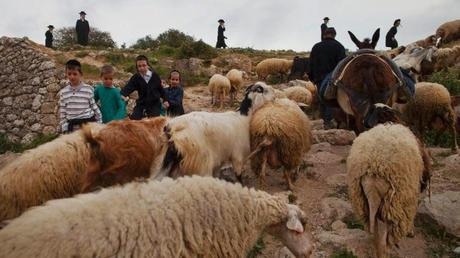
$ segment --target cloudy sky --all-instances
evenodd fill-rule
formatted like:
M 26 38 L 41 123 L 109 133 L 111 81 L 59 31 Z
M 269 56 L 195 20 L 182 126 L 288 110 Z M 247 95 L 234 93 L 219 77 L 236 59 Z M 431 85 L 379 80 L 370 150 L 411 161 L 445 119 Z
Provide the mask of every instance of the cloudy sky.
M 148 34 L 155 36 L 170 28 L 175 28 L 215 46 L 217 34 L 217 20 L 223 18 L 226 22 L 227 45 L 234 47 L 252 47 L 258 49 L 293 49 L 299 51 L 309 50 L 320 39 L 320 25 L 324 16 L 332 18 L 329 25 L 337 28 L 337 39 L 350 49 L 356 49 L 345 31 L 350 30 L 360 39 L 371 36 L 376 28 L 381 27 L 381 38 L 377 48 L 384 48 L 384 38 L 394 19 L 401 18 L 403 23 L 396 37 L 400 44 L 407 44 L 432 34 L 442 22 L 460 18 L 460 0 L 326 0 L 318 1 L 296 0 L 231 0 L 223 1 L 201 0 L 78 0 L 71 1 L 66 0 L 0 0 L 0 36 L 28 37 L 37 42 L 44 43 L 44 34 L 48 24 L 52 24 L 57 28 L 68 26 L 75 26 L 79 11 L 85 10 L 90 25 L 109 32 L 119 45 L 125 42 L 129 45 Z

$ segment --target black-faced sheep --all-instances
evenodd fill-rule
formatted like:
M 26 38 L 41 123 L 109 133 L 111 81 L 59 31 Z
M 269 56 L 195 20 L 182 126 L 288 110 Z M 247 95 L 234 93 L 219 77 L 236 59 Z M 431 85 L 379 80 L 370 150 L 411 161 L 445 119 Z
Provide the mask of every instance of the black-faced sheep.
M 63 135 L 56 139 L 26 152 L 4 167 L 0 172 L 0 221 L 14 218 L 18 216 L 28 208 L 32 206 L 40 205 L 49 200 L 53 199 L 70 197 L 80 192 L 81 184 L 81 177 L 88 167 L 90 159 L 90 151 L 80 132 L 78 131 L 68 135 Z
M 367 231 L 374 235 L 377 258 L 386 257 L 387 248 L 396 245 L 400 239 L 413 232 L 414 222 L 419 194 L 429 179 L 430 159 L 422 144 L 408 128 L 400 124 L 381 124 L 361 134 L 354 141 L 347 162 L 348 185 L 352 206 L 358 218 L 364 222 Z
M 52 201 L 43 206 L 30 210 L 12 222 L 0 231 L 0 257 L 107 257 L 111 256 L 124 257 L 244 257 L 264 232 L 274 235 L 298 257 L 309 257 L 313 247 L 309 233 L 305 229 L 305 215 L 297 206 L 289 204 L 280 197 L 273 196 L 265 192 L 247 188 L 215 179 L 194 176 L 181 178 L 177 180 L 166 178 L 160 182 L 151 180 L 145 183 L 135 182 L 124 186 L 105 189 L 97 193 L 84 194 L 73 198 Z
M 437 45 L 448 44 L 446 43 L 460 39 L 460 19 L 458 20 L 450 21 L 445 23 L 438 27 L 436 31 L 436 35 Z
M 453 137 L 452 142 L 452 150 L 454 151 L 458 149 L 455 126 L 456 120 L 456 115 L 451 104 L 451 97 L 447 89 L 441 84 L 425 82 L 416 83 L 414 98 L 402 107 L 403 120 L 421 137 L 427 128 L 438 130 L 435 140 L 435 144 L 437 144 L 441 134 L 448 129 L 451 133 Z
M 95 131 L 89 126 L 84 126 L 82 131 L 86 141 L 88 142 L 91 148 L 91 161 L 89 166 L 82 177 L 82 192 L 87 192 L 99 187 L 106 187 L 118 184 L 123 184 L 131 181 L 137 178 L 147 178 L 153 176 L 159 171 L 168 146 L 168 140 L 164 132 L 164 128 L 168 120 L 165 116 L 140 120 L 131 120 L 115 121 L 108 124 L 105 128 Z
M 309 151 L 312 143 L 310 126 L 310 122 L 308 118 L 298 106 L 294 102 L 287 99 L 274 99 L 276 100 L 267 102 L 261 107 L 255 110 L 252 116 L 250 124 L 251 146 L 252 153 L 250 157 L 252 170 L 260 176 L 261 185 L 264 185 L 264 180 L 267 163 L 272 168 L 284 167 L 284 173 L 288 188 L 293 189 L 291 178 L 295 176 L 302 159 L 303 154 Z M 243 103 L 248 102 L 257 102 L 258 92 L 272 92 L 273 88 L 261 83 L 253 86 L 247 92 Z
M 283 75 L 288 75 L 291 69 L 293 62 L 292 60 L 289 60 L 277 58 L 270 58 L 262 61 L 256 65 L 256 71 L 259 80 L 266 80 L 266 79 L 268 75 L 275 75 L 280 74 L 283 78 Z
M 214 74 L 210 79 L 208 85 L 212 100 L 211 99 L 211 104 L 214 105 L 216 104 L 216 100 L 219 99 L 220 103 L 220 108 L 222 108 L 224 103 L 224 100 L 227 95 L 229 95 L 231 88 L 231 84 L 230 80 L 226 77 L 222 75 L 218 74 Z

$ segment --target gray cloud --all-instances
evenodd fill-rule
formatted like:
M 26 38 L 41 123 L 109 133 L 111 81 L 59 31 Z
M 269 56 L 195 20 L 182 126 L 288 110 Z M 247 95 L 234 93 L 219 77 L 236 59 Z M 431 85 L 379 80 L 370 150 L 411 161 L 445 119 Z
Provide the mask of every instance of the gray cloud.
M 456 0 L 388 0 L 384 1 L 366 0 L 357 0 L 353 1 L 341 0 L 306 1 L 296 0 L 277 1 L 273 0 L 261 1 L 236 0 L 232 1 L 222 1 L 200 0 L 194 1 L 178 0 L 174 1 L 160 0 L 135 0 L 131 1 L 113 0 L 83 1 L 34 0 L 30 1 L 20 0 L 16 1 L 0 0 L 0 8 L 2 12 L 0 27 L 0 35 L 20 37 L 26 36 L 40 43 L 44 43 L 44 34 L 49 23 L 57 27 L 74 26 L 80 10 L 86 10 L 90 24 L 110 33 L 118 44 L 125 42 L 132 45 L 137 39 L 149 34 L 155 36 L 170 28 L 175 28 L 213 45 L 216 41 L 217 31 L 217 21 L 220 17 L 226 20 L 228 45 L 238 47 L 251 47 L 259 49 L 279 49 L 310 50 L 320 37 L 320 25 L 324 16 L 331 17 L 330 25 L 335 27 L 338 33 L 337 39 L 350 49 L 355 49 L 346 31 L 351 29 L 358 38 L 370 37 L 376 28 L 381 27 L 381 37 L 377 48 L 384 48 L 384 37 L 395 18 L 401 18 L 403 27 L 398 30 L 397 38 L 400 44 L 407 44 L 432 34 L 439 25 L 446 21 L 457 19 L 460 8 L 460 1 Z

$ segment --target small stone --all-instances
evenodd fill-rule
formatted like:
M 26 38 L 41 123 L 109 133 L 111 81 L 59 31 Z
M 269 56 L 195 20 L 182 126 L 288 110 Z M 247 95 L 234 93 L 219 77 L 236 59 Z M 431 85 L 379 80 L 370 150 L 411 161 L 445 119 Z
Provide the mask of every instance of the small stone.
M 41 109 L 41 113 L 44 114 L 54 114 L 55 108 L 57 104 L 52 102 L 46 102 L 42 104 Z
M 341 221 L 340 220 L 336 220 L 338 221 L 333 222 L 331 226 L 334 231 L 336 231 L 347 228 L 347 225 Z
M 33 132 L 39 132 L 41 128 L 41 124 L 37 123 L 33 124 L 30 128 Z
M 48 92 L 46 88 L 40 88 L 38 91 L 39 94 L 44 95 Z
M 13 103 L 13 98 L 11 97 L 7 97 L 3 99 L 3 104 L 7 106 L 11 106 Z
M 457 254 L 460 254 L 460 246 L 456 248 L 455 248 L 453 252 Z
M 7 121 L 13 121 L 17 119 L 18 118 L 17 115 L 13 114 L 8 114 L 7 117 Z
M 18 127 L 22 127 L 24 124 L 25 123 L 24 120 L 16 120 L 13 122 L 14 126 Z
M 40 77 L 35 77 L 31 80 L 31 84 L 34 86 L 41 84 L 40 83 Z
M 47 62 L 43 62 L 40 66 L 39 68 L 41 71 L 50 69 L 55 68 L 55 66 L 54 62 L 50 61 L 45 61 Z
M 40 108 L 41 104 L 41 102 L 42 96 L 40 95 L 36 95 L 32 103 L 32 110 L 36 111 Z
M 43 133 L 46 134 L 55 134 L 57 132 L 57 128 L 53 126 L 45 126 L 43 129 Z

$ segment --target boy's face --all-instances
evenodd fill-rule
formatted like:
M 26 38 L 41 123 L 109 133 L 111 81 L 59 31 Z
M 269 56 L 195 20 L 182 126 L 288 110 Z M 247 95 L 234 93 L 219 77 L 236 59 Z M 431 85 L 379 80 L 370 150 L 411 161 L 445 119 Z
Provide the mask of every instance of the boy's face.
M 67 78 L 70 82 L 72 86 L 76 86 L 80 84 L 82 78 L 82 74 L 79 70 L 75 69 L 66 69 L 66 74 Z
M 179 85 L 180 81 L 180 76 L 176 74 L 172 74 L 174 75 L 171 75 L 170 82 L 171 87 L 177 87 Z
M 113 84 L 113 78 L 114 74 L 112 73 L 106 73 L 101 76 L 103 84 L 106 87 L 111 87 Z
M 145 75 L 147 72 L 149 68 L 149 67 L 146 60 L 140 60 L 136 62 L 137 69 L 140 74 Z

